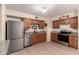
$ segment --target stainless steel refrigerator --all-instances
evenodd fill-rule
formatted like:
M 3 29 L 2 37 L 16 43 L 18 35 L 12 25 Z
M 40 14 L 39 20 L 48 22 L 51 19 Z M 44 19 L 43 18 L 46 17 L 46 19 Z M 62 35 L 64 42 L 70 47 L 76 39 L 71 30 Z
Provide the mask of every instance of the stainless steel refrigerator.
M 7 40 L 9 40 L 10 41 L 8 46 L 8 50 L 7 53 L 9 53 L 17 51 L 21 49 L 23 49 L 23 22 L 21 21 L 16 21 L 8 20 L 7 23 L 7 30 L 6 28 L 7 32 Z

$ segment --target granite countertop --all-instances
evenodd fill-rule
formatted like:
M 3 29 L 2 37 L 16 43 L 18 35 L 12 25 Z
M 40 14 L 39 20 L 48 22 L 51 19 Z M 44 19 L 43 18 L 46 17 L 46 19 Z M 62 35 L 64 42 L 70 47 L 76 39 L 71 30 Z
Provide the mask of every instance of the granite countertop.
M 72 33 L 68 35 L 78 35 L 78 33 L 76 32 L 70 32 Z
M 72 33 L 68 35 L 78 35 L 78 33 L 76 32 L 70 32 Z M 53 31 L 51 32 L 58 33 L 59 33 L 59 31 Z
M 54 33 L 60 33 L 57 31 L 51 31 Z
M 77 35 L 77 33 L 72 33 L 69 35 Z
M 24 33 L 46 33 L 46 31 L 41 31 L 37 32 L 39 31 L 33 32 L 24 31 L 26 32 Z

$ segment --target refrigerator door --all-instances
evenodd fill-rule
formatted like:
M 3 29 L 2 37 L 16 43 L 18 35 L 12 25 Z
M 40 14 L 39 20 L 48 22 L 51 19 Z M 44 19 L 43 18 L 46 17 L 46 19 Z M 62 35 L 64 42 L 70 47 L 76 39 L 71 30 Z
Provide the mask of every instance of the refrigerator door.
M 10 40 L 9 47 L 8 48 L 8 52 L 6 53 L 11 53 L 17 51 L 21 49 L 23 49 L 23 39 L 17 39 L 15 40 Z
M 14 21 L 8 20 L 7 23 L 7 39 L 11 39 L 10 40 L 14 39 L 18 39 L 23 37 L 23 23 L 20 21 Z
M 7 53 L 9 53 L 19 50 L 23 48 L 23 22 L 19 21 L 15 21 L 9 20 L 7 22 L 7 40 L 10 40 L 8 47 Z

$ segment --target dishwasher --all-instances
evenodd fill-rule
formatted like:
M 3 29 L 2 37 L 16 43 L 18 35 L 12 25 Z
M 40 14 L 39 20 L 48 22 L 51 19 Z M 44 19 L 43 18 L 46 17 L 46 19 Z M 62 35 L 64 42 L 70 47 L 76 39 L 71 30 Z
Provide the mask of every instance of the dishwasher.
M 25 36 L 24 41 L 24 47 L 27 47 L 32 45 L 32 33 L 30 33 L 28 32 L 29 33 L 26 32 L 24 36 Z

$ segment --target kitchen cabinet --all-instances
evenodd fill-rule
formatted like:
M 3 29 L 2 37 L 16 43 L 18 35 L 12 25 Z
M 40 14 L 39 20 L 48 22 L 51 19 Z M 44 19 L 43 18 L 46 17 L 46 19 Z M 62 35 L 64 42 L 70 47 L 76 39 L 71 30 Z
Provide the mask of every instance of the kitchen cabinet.
M 63 20 L 64 24 L 70 24 L 70 19 L 68 18 L 69 19 L 65 19 Z
M 70 27 L 76 29 L 78 29 L 78 17 L 73 17 L 71 18 L 70 18 L 69 22 L 70 20 L 69 24 L 70 22 Z
M 29 18 L 24 18 L 23 21 L 24 25 L 24 29 L 27 29 L 31 27 L 31 22 Z
M 64 24 L 64 19 L 60 19 L 59 22 L 59 26 Z
M 69 35 L 69 46 L 71 47 L 78 48 L 78 39 L 77 35 Z
M 78 29 L 78 17 L 76 16 L 74 17 L 69 18 L 58 20 L 52 21 L 52 26 L 54 27 L 51 27 L 57 29 L 61 26 L 60 25 L 66 24 L 70 24 L 70 27 L 74 29 Z
M 44 28 L 44 21 L 42 20 L 32 20 L 32 24 L 34 24 L 38 25 L 38 27 L 39 29 Z
M 39 37 L 40 42 L 46 41 L 46 33 L 40 33 L 38 37 Z
M 38 23 L 39 29 L 44 28 L 44 21 L 43 22 L 42 20 L 38 21 L 39 25 Z
M 46 41 L 46 33 L 34 33 L 32 36 L 32 44 L 35 44 Z
M 39 20 L 27 18 L 24 18 L 23 20 L 24 24 L 24 28 L 27 29 L 31 27 L 31 25 L 34 25 L 32 24 L 38 25 L 39 30 L 40 29 L 44 29 L 44 21 L 43 20 Z
M 58 33 L 56 32 L 52 32 L 51 35 L 51 41 L 58 42 Z
M 38 20 L 32 19 L 31 22 L 31 24 L 35 24 L 38 25 L 38 23 L 39 25 Z
M 52 23 L 53 28 L 59 28 L 60 26 L 60 20 L 56 20 L 52 22 L 53 24 Z
M 39 42 L 38 37 L 38 33 L 37 35 L 36 33 L 32 35 L 32 44 L 35 44 Z

